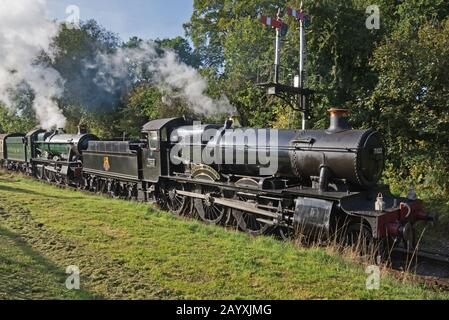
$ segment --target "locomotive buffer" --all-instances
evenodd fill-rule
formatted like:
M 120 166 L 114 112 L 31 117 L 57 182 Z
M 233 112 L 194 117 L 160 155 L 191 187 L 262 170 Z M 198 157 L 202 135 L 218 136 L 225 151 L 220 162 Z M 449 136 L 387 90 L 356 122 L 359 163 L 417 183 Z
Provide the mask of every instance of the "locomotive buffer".
M 295 77 L 293 85 L 281 83 L 280 76 L 281 63 L 280 65 L 282 38 L 287 34 L 288 26 L 282 20 L 280 8 L 278 11 L 276 20 L 266 16 L 261 16 L 261 23 L 276 30 L 275 52 L 274 69 L 274 76 L 267 82 L 258 83 L 257 85 L 266 89 L 267 94 L 273 96 L 277 96 L 290 105 L 293 109 L 302 113 L 302 130 L 307 129 L 307 122 L 310 118 L 310 103 L 309 98 L 315 91 L 305 88 L 306 72 L 305 68 L 306 52 L 306 39 L 305 30 L 310 18 L 303 13 L 303 4 L 301 4 L 301 11 L 290 8 L 287 9 L 287 14 L 297 19 L 299 24 L 300 36 L 300 48 L 299 75 Z M 290 99 L 291 96 L 297 96 L 296 102 L 292 103 Z

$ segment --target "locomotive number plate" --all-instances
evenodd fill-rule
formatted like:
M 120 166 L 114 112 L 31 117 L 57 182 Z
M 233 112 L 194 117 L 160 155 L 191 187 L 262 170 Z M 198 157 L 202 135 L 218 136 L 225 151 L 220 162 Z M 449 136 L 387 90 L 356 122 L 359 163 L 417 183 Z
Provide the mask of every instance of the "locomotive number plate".
M 156 166 L 156 159 L 147 159 L 147 167 L 150 168 L 155 168 Z

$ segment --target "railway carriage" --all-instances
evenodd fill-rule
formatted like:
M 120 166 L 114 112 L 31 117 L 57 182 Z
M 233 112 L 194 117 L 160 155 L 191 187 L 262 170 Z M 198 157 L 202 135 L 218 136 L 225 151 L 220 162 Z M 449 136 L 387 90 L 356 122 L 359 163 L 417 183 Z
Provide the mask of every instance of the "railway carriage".
M 7 168 L 11 170 L 15 170 L 24 172 L 27 168 L 27 153 L 26 155 L 27 145 L 25 139 L 25 135 L 20 133 L 14 133 L 12 134 L 4 134 L 0 135 L 0 165 Z

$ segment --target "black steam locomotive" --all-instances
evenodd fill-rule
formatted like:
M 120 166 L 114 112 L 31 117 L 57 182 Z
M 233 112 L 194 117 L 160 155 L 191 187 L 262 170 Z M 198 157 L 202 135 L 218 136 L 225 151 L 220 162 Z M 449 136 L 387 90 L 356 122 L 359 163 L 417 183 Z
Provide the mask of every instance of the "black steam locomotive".
M 256 236 L 275 231 L 286 237 L 296 232 L 327 238 L 341 234 L 348 242 L 361 237 L 372 242 L 402 243 L 409 247 L 415 243 L 415 222 L 432 220 L 431 216 L 425 212 L 422 202 L 411 193 L 407 198 L 394 197 L 387 186 L 378 185 L 384 167 L 385 151 L 382 136 L 374 130 L 353 130 L 347 125 L 346 110 L 331 109 L 331 124 L 328 130 L 289 130 L 234 128 L 231 120 L 222 125 L 203 125 L 184 118 L 159 119 L 149 122 L 142 129 L 142 139 L 130 141 L 100 141 L 96 136 L 80 131 L 76 136 L 38 130 L 25 135 L 15 134 L 0 136 L 0 164 L 11 170 L 20 170 L 41 179 L 117 197 L 157 203 L 178 215 L 191 214 L 209 224 L 234 224 L 243 231 Z

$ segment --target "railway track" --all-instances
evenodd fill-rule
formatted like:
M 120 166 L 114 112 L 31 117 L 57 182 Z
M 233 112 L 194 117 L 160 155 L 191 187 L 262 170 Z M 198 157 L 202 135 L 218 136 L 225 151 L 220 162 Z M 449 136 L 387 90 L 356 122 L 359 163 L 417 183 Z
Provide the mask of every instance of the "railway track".
M 392 253 L 392 257 L 398 256 L 402 258 L 402 260 L 408 261 L 409 263 L 420 264 L 426 263 L 442 267 L 446 271 L 447 275 L 446 277 L 449 278 L 449 255 L 434 251 L 427 250 L 423 249 L 416 250 L 415 252 L 408 252 L 407 250 L 400 248 L 395 248 Z
M 414 252 L 407 252 L 407 250 L 399 248 L 395 248 L 391 254 L 391 267 L 395 270 L 397 274 L 404 276 L 404 272 L 410 273 L 409 279 L 416 282 L 422 283 L 429 286 L 438 287 L 445 290 L 449 290 L 449 255 L 438 252 L 425 249 L 420 249 Z

